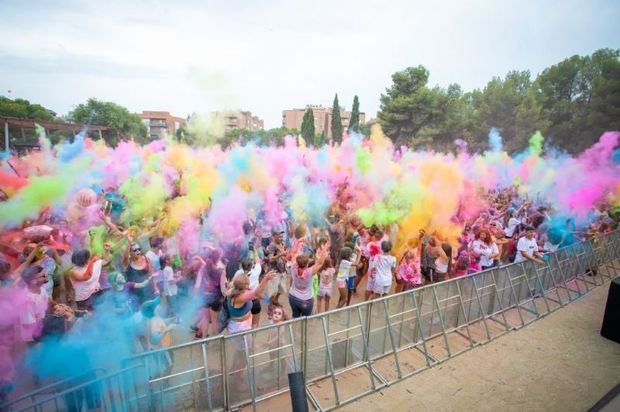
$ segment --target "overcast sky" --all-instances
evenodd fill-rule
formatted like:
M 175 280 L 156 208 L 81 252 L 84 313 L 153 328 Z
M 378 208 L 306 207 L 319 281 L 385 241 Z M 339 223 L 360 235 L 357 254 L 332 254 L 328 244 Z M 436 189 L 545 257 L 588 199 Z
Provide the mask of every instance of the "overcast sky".
M 409 66 L 424 65 L 430 70 L 430 85 L 458 82 L 466 90 L 482 87 L 494 75 L 504 75 L 511 69 L 529 69 L 533 74 L 573 54 L 589 54 L 601 47 L 620 48 L 620 0 L 576 0 L 400 1 L 178 1 L 0 1 L 0 93 L 28 99 L 63 114 L 90 97 L 117 102 L 133 111 L 164 110 L 183 117 L 192 112 L 205 113 L 219 109 L 243 108 L 263 117 L 267 128 L 281 126 L 281 110 L 313 104 L 330 106 L 337 91 L 342 105 L 349 111 L 355 94 L 360 96 L 361 110 L 375 118 L 381 93 L 389 86 L 391 74 Z

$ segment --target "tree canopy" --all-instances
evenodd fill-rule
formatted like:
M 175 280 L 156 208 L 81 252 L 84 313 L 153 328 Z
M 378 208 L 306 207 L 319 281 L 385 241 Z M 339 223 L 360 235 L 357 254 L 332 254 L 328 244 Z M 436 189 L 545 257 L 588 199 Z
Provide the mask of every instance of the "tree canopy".
M 331 126 L 332 138 L 334 143 L 342 143 L 342 136 L 343 130 L 340 109 L 337 92 L 333 102 L 332 108 L 331 119 Z
M 317 146 L 320 144 L 315 139 L 315 133 L 314 116 L 313 112 L 311 108 L 307 108 L 304 114 L 301 127 L 301 134 L 305 141 L 314 145 Z
M 76 123 L 93 124 L 107 126 L 109 129 L 103 133 L 104 138 L 108 144 L 114 145 L 122 140 L 133 139 L 138 143 L 144 144 L 148 142 L 147 132 L 147 128 L 138 115 L 130 112 L 124 107 L 114 103 L 100 101 L 94 98 L 89 98 L 86 103 L 80 104 L 69 114 L 69 118 Z
M 349 130 L 353 132 L 358 133 L 360 132 L 360 119 L 359 114 L 360 116 L 359 107 L 359 100 L 357 95 L 355 95 L 354 98 L 352 108 L 351 116 L 349 126 Z
M 54 120 L 55 118 L 54 114 L 39 104 L 32 104 L 27 100 L 18 98 L 13 100 L 5 97 L 0 96 L 0 116 L 14 117 L 27 119 L 42 120 L 47 121 Z
M 456 83 L 445 88 L 428 86 L 429 71 L 422 66 L 410 67 L 392 75 L 392 84 L 381 97 L 381 104 L 378 119 L 386 135 L 399 145 L 421 146 L 444 150 L 455 146 L 451 143 L 458 138 L 465 140 L 474 151 L 488 148 L 487 138 L 490 128 L 498 128 L 502 135 L 505 149 L 509 151 L 523 150 L 530 136 L 539 130 L 558 146 L 570 152 L 578 152 L 593 144 L 605 130 L 620 130 L 620 50 L 601 49 L 589 56 L 574 56 L 546 69 L 533 80 L 529 71 L 510 71 L 504 78 L 494 77 L 484 87 L 465 94 Z

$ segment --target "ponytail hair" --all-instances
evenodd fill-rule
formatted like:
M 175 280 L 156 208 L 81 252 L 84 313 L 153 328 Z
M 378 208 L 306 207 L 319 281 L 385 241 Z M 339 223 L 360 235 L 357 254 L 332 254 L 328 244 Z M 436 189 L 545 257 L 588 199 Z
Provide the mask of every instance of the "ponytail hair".
M 233 286 L 229 289 L 228 294 L 231 303 L 236 298 L 247 289 L 247 285 L 249 284 L 249 277 L 245 274 L 241 274 L 234 278 L 232 284 Z

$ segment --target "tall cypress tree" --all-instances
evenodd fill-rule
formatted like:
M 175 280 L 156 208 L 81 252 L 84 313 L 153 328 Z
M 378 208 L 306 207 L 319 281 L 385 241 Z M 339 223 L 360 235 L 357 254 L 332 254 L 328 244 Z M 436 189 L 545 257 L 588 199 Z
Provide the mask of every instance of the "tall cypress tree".
M 313 144 L 316 146 L 315 138 L 315 134 L 314 117 L 312 109 L 308 108 L 304 114 L 301 127 L 301 134 L 307 145 L 308 144 Z
M 342 138 L 343 128 L 341 119 L 339 102 L 337 93 L 336 93 L 333 104 L 332 108 L 331 125 L 332 138 L 334 143 L 342 143 Z
M 359 100 L 357 95 L 355 95 L 354 98 L 352 109 L 351 117 L 349 126 L 349 130 L 358 133 L 360 132 L 359 120 L 360 122 L 359 113 Z

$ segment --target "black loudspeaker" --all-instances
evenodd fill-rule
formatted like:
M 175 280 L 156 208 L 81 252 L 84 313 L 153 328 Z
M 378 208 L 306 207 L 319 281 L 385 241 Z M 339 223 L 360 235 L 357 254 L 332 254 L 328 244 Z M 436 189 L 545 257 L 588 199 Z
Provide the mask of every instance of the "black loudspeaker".
M 308 406 L 304 379 L 303 372 L 299 371 L 297 372 L 293 372 L 288 374 L 289 385 L 292 407 L 293 412 L 308 412 Z
M 620 277 L 617 277 L 610 282 L 609 290 L 601 331 L 601 336 L 616 342 L 620 344 Z

